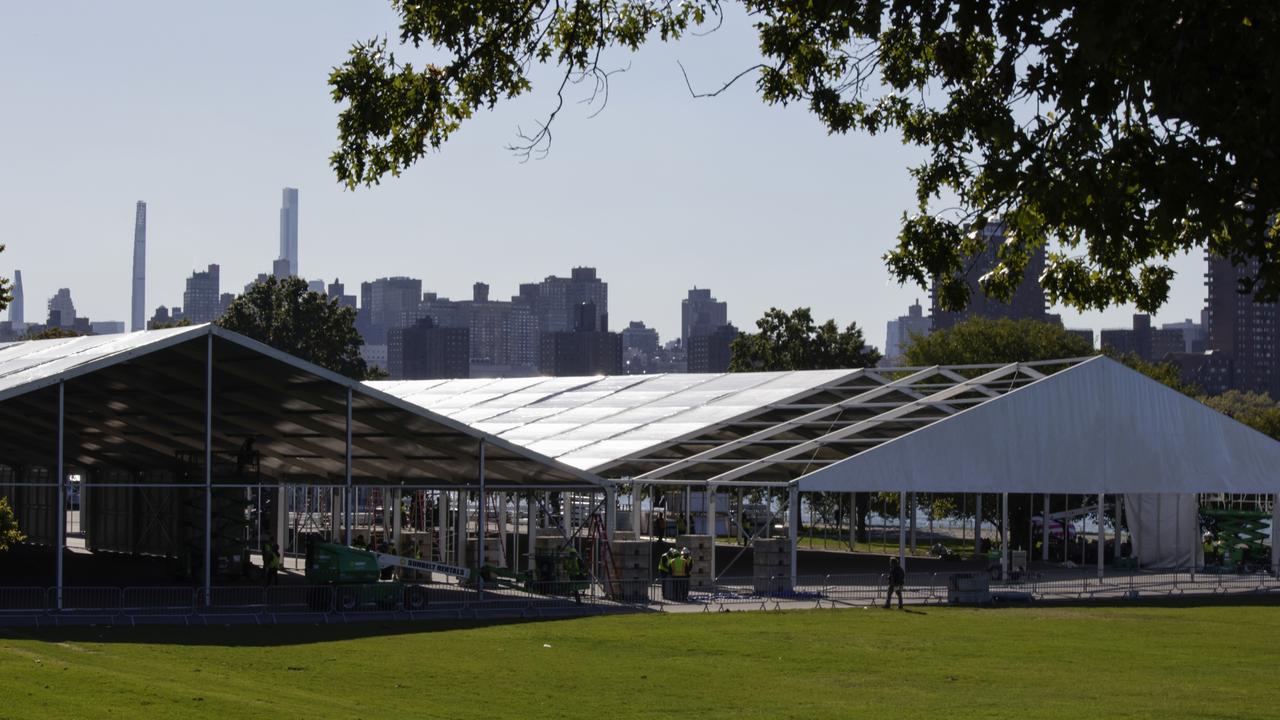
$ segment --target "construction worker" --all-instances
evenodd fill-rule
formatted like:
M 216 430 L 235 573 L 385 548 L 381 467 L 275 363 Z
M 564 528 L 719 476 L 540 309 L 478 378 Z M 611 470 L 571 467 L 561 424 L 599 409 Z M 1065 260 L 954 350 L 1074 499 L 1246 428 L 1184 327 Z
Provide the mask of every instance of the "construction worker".
M 661 587 L 662 599 L 666 600 L 671 599 L 671 582 L 670 578 L 671 574 L 670 562 L 673 556 L 677 554 L 675 548 L 670 548 L 660 556 L 657 569 Z
M 681 592 L 681 602 L 687 602 L 689 595 L 693 563 L 689 549 L 686 546 L 681 552 L 683 578 L 683 582 Z
M 366 549 L 366 543 L 363 534 L 357 534 L 353 542 L 352 547 L 359 549 Z
M 687 587 L 688 583 L 685 571 L 688 564 L 687 551 L 687 547 L 684 553 L 674 553 L 669 563 L 670 570 L 672 578 L 671 582 L 672 588 L 672 599 L 677 602 L 684 602 L 687 598 Z
M 573 591 L 574 598 L 577 603 L 581 603 L 580 593 L 575 582 L 584 574 L 582 566 L 577 550 L 573 548 L 569 548 L 564 560 L 564 568 L 569 584 Z
M 267 543 L 264 549 L 263 558 L 265 577 L 264 583 L 267 587 L 278 583 L 278 574 L 282 564 L 278 543 Z

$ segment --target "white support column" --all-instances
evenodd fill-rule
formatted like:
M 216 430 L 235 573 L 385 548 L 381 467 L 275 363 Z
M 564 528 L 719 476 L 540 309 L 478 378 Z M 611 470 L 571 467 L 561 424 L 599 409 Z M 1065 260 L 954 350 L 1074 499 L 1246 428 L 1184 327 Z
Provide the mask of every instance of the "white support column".
M 56 610 L 63 610 L 64 572 L 64 555 L 66 551 L 66 477 L 64 462 L 65 402 L 65 385 L 61 379 L 58 383 L 57 444 L 56 473 L 58 493 L 57 506 L 58 510 L 56 572 Z M 82 483 L 82 492 L 84 487 L 88 483 Z
M 906 569 L 906 549 L 907 537 L 906 533 L 907 519 L 907 503 L 908 493 L 904 492 L 900 492 L 899 505 L 898 539 L 899 543 L 898 555 L 899 561 L 904 570 Z
M 1009 526 L 1008 503 L 1008 493 L 1002 493 L 1001 502 L 1001 511 L 1002 515 L 1001 524 L 1001 580 L 1007 580 L 1009 576 L 1009 564 L 1010 560 L 1009 549 Z
M 210 603 L 212 572 L 212 478 L 211 455 L 213 376 L 213 336 L 211 332 L 207 337 L 206 358 L 206 403 L 204 451 L 205 499 L 205 520 L 204 585 L 206 606 Z
M 442 490 L 437 490 L 437 506 L 438 526 L 437 531 L 438 547 L 436 556 L 443 563 L 447 563 L 449 557 L 448 550 L 450 545 L 448 520 L 449 510 L 449 498 L 448 493 Z
M 353 509 L 354 497 L 352 481 L 352 392 L 351 388 L 347 388 L 346 397 L 345 468 L 344 514 L 345 544 L 349 547 L 352 543 Z
M 982 521 L 983 517 L 982 502 L 982 494 L 978 493 L 976 496 L 974 522 L 974 533 L 973 533 L 975 549 L 975 554 L 981 554 L 982 550 Z
M 392 537 L 389 543 L 392 554 L 399 554 L 401 546 L 402 524 L 402 514 L 403 492 L 399 486 L 392 488 L 389 505 L 392 517 L 391 530 Z
M 798 554 L 797 550 L 800 519 L 801 515 L 798 485 L 793 483 L 788 486 L 788 512 L 789 516 L 788 527 L 788 533 L 790 560 L 790 581 L 792 589 L 796 587 L 798 572 Z
M 917 494 L 913 492 L 909 494 L 909 521 L 910 535 L 909 539 L 911 552 L 914 554 L 917 548 Z
M 716 533 L 717 496 L 718 488 L 712 484 L 707 487 L 707 496 L 706 505 L 708 521 L 708 533 L 710 536 L 709 568 L 710 576 L 714 582 L 716 575 Z
M 487 525 L 485 478 L 485 443 L 483 439 L 479 440 L 478 456 L 478 507 L 476 567 L 477 568 L 476 585 L 481 598 L 483 600 L 483 580 L 480 573 L 485 564 L 486 558 L 485 550 Z
M 532 574 L 536 569 L 536 542 L 539 512 L 538 511 L 534 492 L 529 492 L 526 499 L 527 531 L 527 571 Z
M 617 510 L 617 486 L 613 483 L 608 483 L 605 489 L 605 514 L 604 519 L 606 534 L 606 539 L 610 542 L 614 541 Z
M 1101 579 L 1104 573 L 1105 541 L 1104 526 L 1104 494 L 1099 492 L 1097 500 L 1097 567 L 1098 577 Z
M 465 545 L 467 538 L 469 519 L 469 512 L 466 491 L 459 489 L 456 493 L 455 529 L 456 535 L 454 551 L 455 563 L 460 566 L 467 566 Z
M 851 492 L 849 495 L 849 512 L 848 516 L 849 528 L 849 546 L 851 551 L 856 550 L 857 513 L 856 494 Z
M 1049 530 L 1050 522 L 1050 494 L 1046 493 L 1043 496 L 1042 529 L 1042 560 L 1046 562 L 1049 560 L 1049 550 L 1050 534 Z
M 1277 547 L 1278 543 L 1276 529 L 1280 527 L 1280 493 L 1273 497 L 1273 510 L 1271 527 L 1272 529 L 1272 543 L 1271 566 L 1273 576 L 1280 577 L 1280 547 Z
M 508 560 L 505 566 L 510 569 L 516 569 L 516 566 L 512 559 L 506 557 L 507 553 L 509 533 L 508 520 L 508 511 L 509 495 L 504 492 L 497 495 L 497 512 L 498 534 L 502 550 L 501 557 Z M 515 516 L 518 520 L 518 511 Z M 516 551 L 513 547 L 512 554 Z M 518 528 L 515 534 L 518 535 Z
M 288 515 L 289 493 L 287 486 L 283 483 L 279 483 L 277 489 L 277 496 L 274 541 L 280 547 L 282 555 L 287 550 L 286 537 L 286 530 L 288 526 Z
M 1113 556 L 1116 561 L 1123 557 L 1122 548 L 1123 503 L 1123 494 L 1118 494 L 1113 495 L 1113 500 L 1115 508 L 1113 520 L 1114 536 L 1114 541 L 1115 547 Z
M 632 505 L 631 516 L 632 530 L 636 540 L 642 539 L 642 484 L 631 480 L 631 501 Z

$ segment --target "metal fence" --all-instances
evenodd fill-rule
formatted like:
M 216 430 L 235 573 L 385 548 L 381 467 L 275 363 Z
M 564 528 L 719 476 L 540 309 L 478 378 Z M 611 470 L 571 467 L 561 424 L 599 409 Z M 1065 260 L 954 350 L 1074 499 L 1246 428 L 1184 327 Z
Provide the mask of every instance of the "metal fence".
M 57 589 L 38 587 L 0 587 L 0 620 L 21 616 L 72 617 L 105 616 L 141 619 L 247 616 L 256 619 L 320 615 L 348 619 L 378 613 L 412 617 L 550 616 L 644 609 L 656 611 L 693 611 L 765 610 L 860 606 L 886 603 L 887 577 L 882 574 L 861 574 L 787 577 L 725 579 L 716 584 L 700 586 L 676 579 L 592 582 L 585 581 L 490 585 L 482 589 L 466 585 L 439 583 L 383 583 L 341 586 L 284 585 L 278 586 L 215 586 L 207 593 L 196 587 L 64 587 L 59 598 Z M 1280 592 L 1280 580 L 1268 574 L 1226 574 L 1179 572 L 1115 571 L 1101 578 L 1094 569 L 1036 571 L 1005 580 L 990 580 L 990 596 L 996 602 L 1122 600 L 1176 596 L 1202 597 Z M 973 573 L 934 573 L 908 576 L 902 599 L 909 604 L 948 604 L 952 578 Z

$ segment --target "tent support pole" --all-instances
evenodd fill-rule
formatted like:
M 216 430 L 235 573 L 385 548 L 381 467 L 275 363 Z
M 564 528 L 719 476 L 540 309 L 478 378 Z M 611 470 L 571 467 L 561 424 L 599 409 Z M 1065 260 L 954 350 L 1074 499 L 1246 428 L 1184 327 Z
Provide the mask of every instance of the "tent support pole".
M 1273 576 L 1280 577 L 1280 549 L 1276 549 L 1275 533 L 1275 529 L 1280 527 L 1280 493 L 1273 496 L 1272 526 L 1273 530 L 1273 545 L 1271 559 L 1271 567 Z
M 485 480 L 485 443 L 483 438 L 479 441 L 478 454 L 478 515 L 476 565 L 476 584 L 478 599 L 484 601 L 484 583 L 482 574 L 485 563 L 485 546 L 487 526 L 487 514 L 485 504 L 486 499 Z
M 1097 519 L 1097 571 L 1099 579 L 1102 579 L 1104 572 L 1105 540 L 1104 525 L 1104 494 L 1099 492 L 1097 500 L 1098 504 Z
M 910 528 L 909 542 L 912 555 L 917 551 L 917 517 L 916 508 L 918 507 L 917 498 L 917 493 L 913 492 L 909 494 L 910 506 L 909 518 Z
M 1049 537 L 1050 539 L 1049 527 L 1051 510 L 1050 505 L 1050 494 L 1046 493 L 1043 496 L 1042 529 L 1042 560 L 1046 562 L 1049 560 Z
M 637 541 L 642 539 L 642 499 L 641 483 L 635 481 L 631 481 L 631 518 L 632 530 Z
M 898 527 L 898 559 L 904 570 L 906 567 L 906 535 L 907 513 L 906 509 L 908 494 L 905 492 L 900 492 L 899 503 L 900 507 Z
M 977 493 L 975 503 L 974 528 L 973 538 L 974 536 L 974 554 L 979 556 L 982 552 L 982 519 L 983 515 L 982 500 L 982 493 Z
M 717 534 L 716 522 L 717 506 L 717 487 L 713 485 L 708 485 L 706 492 L 707 531 L 710 538 L 710 550 L 708 563 L 710 572 L 710 577 L 714 579 L 716 575 L 716 551 L 715 547 Z
M 1001 580 L 1004 581 L 1008 579 L 1010 555 L 1009 554 L 1009 525 L 1008 502 L 1008 493 L 1002 493 L 1001 498 L 1001 514 L 1002 518 L 1001 525 Z
M 211 440 L 213 383 L 213 336 L 211 332 L 207 337 L 206 356 L 206 396 L 204 465 L 205 485 L 205 500 L 204 597 L 206 607 L 211 603 L 212 527 L 212 493 Z
M 797 565 L 798 555 L 797 551 L 800 517 L 801 517 L 798 484 L 791 484 L 788 489 L 789 514 L 788 533 L 790 560 L 790 586 L 793 590 L 797 583 L 798 569 Z
M 345 446 L 345 476 L 344 509 L 345 544 L 350 547 L 352 543 L 352 534 L 353 516 L 352 505 L 354 501 L 352 482 L 352 393 L 351 388 L 347 388 L 346 399 Z
M 66 546 L 66 476 L 64 463 L 65 393 L 65 386 L 63 381 L 59 379 L 58 386 L 57 456 L 56 465 L 58 495 L 57 506 L 58 510 L 56 572 L 56 609 L 62 611 L 64 602 L 64 557 Z M 82 487 L 88 484 L 82 482 Z

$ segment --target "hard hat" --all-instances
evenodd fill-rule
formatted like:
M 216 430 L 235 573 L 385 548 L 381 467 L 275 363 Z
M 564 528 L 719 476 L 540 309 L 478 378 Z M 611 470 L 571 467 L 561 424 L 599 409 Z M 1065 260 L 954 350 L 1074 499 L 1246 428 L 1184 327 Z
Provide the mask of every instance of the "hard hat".
M 684 547 L 681 551 L 681 554 L 688 555 L 690 551 L 689 551 L 688 547 Z

